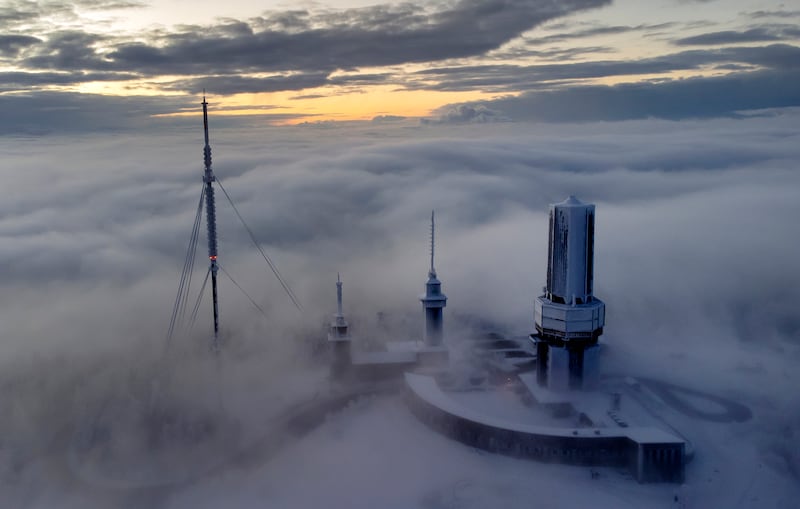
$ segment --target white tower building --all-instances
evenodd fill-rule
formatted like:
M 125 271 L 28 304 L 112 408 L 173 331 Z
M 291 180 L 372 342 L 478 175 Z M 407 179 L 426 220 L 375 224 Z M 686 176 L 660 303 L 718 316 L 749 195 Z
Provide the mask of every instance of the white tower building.
M 595 205 L 582 203 L 572 195 L 562 202 L 550 206 L 547 282 L 543 295 L 536 299 L 534 312 L 536 333 L 532 337 L 537 347 L 537 375 L 538 383 L 553 390 L 582 389 L 591 388 L 597 384 L 599 374 L 597 362 L 598 338 L 602 334 L 605 321 L 605 304 L 593 296 L 593 282 Z
M 342 295 L 342 281 L 337 273 L 337 312 L 334 316 L 334 320 L 330 324 L 327 339 L 331 346 L 333 358 L 332 368 L 334 373 L 338 374 L 347 369 L 351 362 L 351 337 L 349 333 L 349 326 L 343 314 Z
M 439 347 L 443 346 L 443 309 L 446 305 L 447 301 L 447 297 L 441 292 L 441 283 L 438 279 L 434 266 L 435 242 L 435 226 L 434 213 L 432 210 L 431 219 L 431 262 L 426 285 L 426 292 L 420 299 L 425 315 L 425 330 L 424 339 L 426 347 Z

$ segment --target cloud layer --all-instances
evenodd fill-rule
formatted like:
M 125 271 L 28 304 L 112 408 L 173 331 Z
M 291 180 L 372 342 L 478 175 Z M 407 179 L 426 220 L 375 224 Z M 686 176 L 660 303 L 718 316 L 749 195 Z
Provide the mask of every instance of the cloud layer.
M 150 115 L 181 112 L 202 90 L 224 97 L 240 95 L 232 104 L 252 110 L 286 108 L 288 112 L 265 112 L 265 121 L 295 120 L 305 114 L 289 99 L 297 99 L 318 113 L 313 98 L 338 97 L 380 89 L 384 95 L 399 91 L 417 98 L 436 92 L 496 95 L 481 105 L 507 119 L 572 120 L 612 120 L 653 117 L 666 118 L 720 117 L 744 110 L 800 105 L 797 94 L 783 84 L 797 79 L 799 34 L 794 11 L 739 12 L 733 19 L 694 19 L 688 7 L 674 4 L 664 11 L 664 18 L 621 24 L 607 22 L 620 7 L 606 0 L 535 1 L 531 0 L 464 0 L 429 4 L 389 3 L 357 8 L 331 8 L 318 5 L 290 10 L 271 10 L 254 17 L 219 18 L 204 24 L 153 25 L 134 32 L 92 19 L 91 13 L 145 8 L 140 2 L 34 2 L 14 0 L 0 9 L 0 105 L 12 121 L 4 124 L 2 133 L 46 132 L 51 126 L 79 131 L 135 127 Z M 458 120 L 459 104 L 442 109 L 445 117 Z M 372 114 L 406 115 L 405 111 L 376 111 Z M 106 118 L 90 110 L 109 110 Z M 348 113 L 325 111 L 331 117 Z M 322 109 L 336 107 L 329 100 Z
M 779 494 L 789 494 L 794 479 L 776 471 L 796 467 L 796 457 L 769 439 L 772 430 L 798 430 L 796 402 L 789 397 L 798 382 L 795 367 L 800 355 L 800 325 L 794 305 L 800 297 L 800 275 L 794 270 L 800 246 L 792 232 L 800 207 L 796 199 L 797 114 L 690 122 L 642 121 L 577 125 L 506 123 L 436 127 L 405 121 L 349 126 L 322 124 L 291 128 L 223 126 L 211 112 L 215 171 L 307 310 L 299 316 L 256 254 L 228 206 L 219 204 L 220 262 L 268 313 L 265 320 L 226 278 L 221 281 L 223 331 L 230 340 L 225 363 L 232 377 L 218 381 L 205 357 L 209 327 L 206 299 L 194 333 L 179 338 L 168 368 L 176 372 L 184 403 L 205 406 L 219 384 L 235 399 L 232 415 L 251 426 L 264 417 L 246 403 L 261 392 L 295 386 L 281 381 L 288 371 L 305 369 L 301 339 L 322 335 L 321 325 L 335 305 L 335 276 L 340 271 L 345 285 L 345 310 L 358 337 L 382 333 L 375 314 L 383 310 L 396 319 L 393 337 L 413 337 L 422 327 L 418 300 L 427 272 L 427 218 L 434 207 L 438 217 L 437 269 L 449 298 L 446 322 L 454 342 L 465 327 L 460 317 L 477 316 L 519 335 L 532 330 L 531 305 L 545 276 L 547 205 L 572 194 L 597 204 L 596 292 L 609 305 L 604 370 L 645 373 L 738 398 L 755 409 L 756 421 L 737 435 L 752 458 L 772 458 L 770 479 Z M 73 420 L 108 400 L 139 401 L 159 361 L 182 256 L 200 187 L 202 140 L 198 123 L 149 133 L 3 138 L 4 179 L 15 191 L 0 206 L 3 259 L 0 299 L 2 383 L 10 397 L 2 402 L 5 469 L 1 475 L 4 491 L 33 507 L 46 507 L 52 498 L 24 498 L 48 479 L 43 446 Z M 173 501 L 187 505 L 214 484 Z M 439 489 L 418 481 L 414 493 Z M 370 418 L 380 420 L 398 410 L 385 410 Z
M 410 3 L 378 5 L 364 8 L 314 12 L 303 10 L 270 13 L 247 21 L 227 20 L 212 26 L 186 26 L 169 33 L 151 33 L 144 42 L 75 30 L 62 30 L 49 33 L 46 41 L 30 38 L 6 39 L 3 46 L 19 58 L 18 65 L 31 69 L 57 69 L 63 71 L 97 71 L 134 72 L 146 76 L 219 73 L 226 74 L 285 71 L 314 72 L 430 61 L 479 55 L 496 48 L 531 28 L 551 19 L 580 10 L 607 5 L 609 0 L 572 0 L 564 2 L 534 2 L 522 0 L 461 0 L 449 5 L 436 4 L 433 8 Z M 7 22 L 11 28 L 24 13 L 21 9 L 8 15 Z M 22 46 L 27 48 L 24 55 L 19 55 Z

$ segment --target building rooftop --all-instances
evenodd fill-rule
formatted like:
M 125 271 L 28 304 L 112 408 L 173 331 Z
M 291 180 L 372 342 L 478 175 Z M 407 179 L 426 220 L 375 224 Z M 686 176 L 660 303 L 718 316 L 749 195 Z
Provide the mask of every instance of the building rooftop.
M 625 437 L 640 443 L 675 443 L 684 442 L 679 438 L 658 428 L 644 427 L 630 427 L 626 428 L 606 427 L 584 428 L 537 424 L 526 420 L 521 420 L 520 414 L 509 415 L 508 412 L 500 416 L 467 406 L 452 395 L 443 391 L 433 377 L 410 373 L 406 373 L 405 377 L 407 386 L 421 398 L 430 404 L 446 412 L 468 420 L 489 426 L 532 434 L 565 437 L 583 436 L 588 437 Z
M 555 204 L 555 205 L 560 207 L 577 206 L 586 206 L 586 204 L 578 199 L 574 195 L 570 195 L 569 197 L 562 202 Z

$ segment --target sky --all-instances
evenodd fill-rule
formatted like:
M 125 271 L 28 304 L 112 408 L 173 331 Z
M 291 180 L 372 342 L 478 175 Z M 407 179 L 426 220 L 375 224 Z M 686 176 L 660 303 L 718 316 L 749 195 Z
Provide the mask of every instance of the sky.
M 213 2 L 114 0 L 45 1 L 6 0 L 0 7 L 0 108 L 16 122 L 1 129 L 41 132 L 50 129 L 123 128 L 144 117 L 191 114 L 204 89 L 220 115 L 258 115 L 259 121 L 273 124 L 406 117 L 448 121 L 525 120 L 554 121 L 725 116 L 748 110 L 800 105 L 796 83 L 800 56 L 800 11 L 791 2 L 727 0 L 571 0 L 567 1 L 479 0 L 416 2 Z
M 800 495 L 800 372 L 800 271 L 796 219 L 800 214 L 800 88 L 799 10 L 789 2 L 703 1 L 463 1 L 379 4 L 372 2 L 247 2 L 25 1 L 0 2 L 0 175 L 7 190 L 0 209 L 0 508 L 200 507 L 311 506 L 332 501 L 355 507 L 382 507 L 389 498 L 399 507 L 526 507 L 537 491 L 579 486 L 550 501 L 553 506 L 671 507 L 674 489 L 693 493 L 699 507 L 791 507 Z M 601 371 L 640 374 L 737 400 L 753 410 L 753 420 L 739 424 L 685 423 L 699 446 L 684 486 L 636 485 L 604 472 L 600 490 L 583 470 L 480 455 L 427 431 L 394 399 L 379 399 L 350 407 L 302 440 L 289 440 L 277 456 L 142 499 L 108 485 L 137 479 L 69 463 L 83 424 L 98 416 L 112 423 L 119 446 L 137 453 L 141 412 L 162 374 L 169 372 L 171 401 L 180 412 L 205 415 L 223 395 L 228 422 L 244 436 L 256 436 L 289 405 L 316 392 L 324 369 L 309 359 L 308 342 L 320 339 L 335 307 L 337 272 L 344 282 L 344 308 L 356 340 L 416 339 L 423 328 L 418 298 L 428 277 L 428 217 L 437 209 L 437 273 L 449 298 L 444 317 L 449 341 L 458 344 L 478 318 L 521 337 L 533 330 L 532 305 L 545 280 L 548 206 L 572 194 L 597 206 L 595 293 L 608 304 Z M 215 173 L 303 306 L 300 314 L 287 299 L 222 195 L 218 194 L 219 262 L 262 310 L 258 310 L 227 276 L 220 278 L 220 315 L 225 345 L 219 371 L 209 357 L 210 304 L 206 295 L 194 330 L 181 330 L 165 357 L 165 337 L 201 185 L 203 137 L 200 104 L 204 87 L 210 104 L 210 132 Z M 205 261 L 199 253 L 191 293 L 199 292 Z M 391 442 L 394 462 L 373 453 Z M 177 466 L 204 462 L 177 456 Z M 397 482 L 396 470 L 412 473 Z

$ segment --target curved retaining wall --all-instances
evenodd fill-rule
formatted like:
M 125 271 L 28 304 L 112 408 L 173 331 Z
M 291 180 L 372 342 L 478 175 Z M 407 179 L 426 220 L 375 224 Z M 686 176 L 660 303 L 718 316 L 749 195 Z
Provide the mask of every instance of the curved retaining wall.
M 502 422 L 464 407 L 442 392 L 432 377 L 406 373 L 406 401 L 413 414 L 431 428 L 466 445 L 496 453 L 548 462 L 628 468 L 634 477 L 641 482 L 682 482 L 684 473 L 684 442 L 660 431 L 642 428 L 630 428 L 624 432 L 605 429 L 579 429 L 557 428 Z

